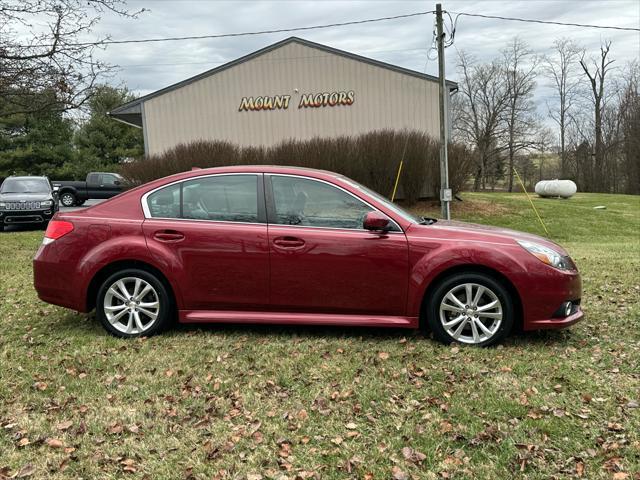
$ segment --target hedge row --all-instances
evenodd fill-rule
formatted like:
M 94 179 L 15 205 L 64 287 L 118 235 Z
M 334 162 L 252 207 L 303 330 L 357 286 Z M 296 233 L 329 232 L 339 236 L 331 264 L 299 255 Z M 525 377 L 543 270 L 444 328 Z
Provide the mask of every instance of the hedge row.
M 405 201 L 413 203 L 426 192 L 431 192 L 432 196 L 438 196 L 440 183 L 439 164 L 439 143 L 422 132 L 382 130 L 352 137 L 316 138 L 304 141 L 290 140 L 271 147 L 240 147 L 227 142 L 211 141 L 201 141 L 178 145 L 162 154 L 149 156 L 121 166 L 121 174 L 135 185 L 200 166 L 202 168 L 230 165 L 288 165 L 328 170 L 343 174 L 386 196 L 391 194 L 401 159 L 404 159 L 399 188 Z M 450 185 L 454 192 L 462 189 L 471 172 L 472 153 L 467 147 L 456 144 L 449 144 L 449 159 Z

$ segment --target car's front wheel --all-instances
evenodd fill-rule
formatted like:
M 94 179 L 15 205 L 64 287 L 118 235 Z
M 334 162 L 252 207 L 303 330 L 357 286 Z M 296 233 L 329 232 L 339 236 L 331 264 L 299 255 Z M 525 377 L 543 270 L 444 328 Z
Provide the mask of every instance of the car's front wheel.
M 96 315 L 106 330 L 116 336 L 125 338 L 154 335 L 167 326 L 172 316 L 172 307 L 170 297 L 166 287 L 156 276 L 144 270 L 136 269 L 126 269 L 109 276 L 102 284 L 98 291 L 96 302 Z
M 500 342 L 509 334 L 514 322 L 514 314 L 513 299 L 503 284 L 489 275 L 468 272 L 455 274 L 446 278 L 435 288 L 428 304 L 427 318 L 429 326 L 437 340 L 446 343 L 456 342 L 478 346 L 488 346 Z

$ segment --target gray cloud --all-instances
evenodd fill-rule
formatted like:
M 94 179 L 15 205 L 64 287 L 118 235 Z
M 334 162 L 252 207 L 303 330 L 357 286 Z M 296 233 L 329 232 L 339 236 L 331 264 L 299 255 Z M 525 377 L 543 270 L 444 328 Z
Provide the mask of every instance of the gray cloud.
M 145 7 L 151 10 L 133 21 L 106 14 L 93 35 L 110 35 L 114 39 L 145 38 L 226 33 L 323 24 L 415 12 L 436 7 L 421 1 L 274 1 L 251 2 L 149 0 L 129 1 L 131 9 Z M 257 36 L 144 44 L 112 45 L 99 54 L 103 60 L 122 67 L 109 82 L 124 84 L 136 93 L 146 94 L 286 38 L 291 34 L 270 34 Z M 569 37 L 585 47 L 587 51 L 597 55 L 601 40 L 613 40 L 612 55 L 620 66 L 639 57 L 640 37 L 639 33 L 533 24 L 467 17 L 459 17 L 454 48 L 447 49 L 447 77 L 456 81 L 457 50 L 464 50 L 483 62 L 495 58 L 512 38 L 518 35 L 539 54 L 549 53 L 553 40 L 560 37 Z M 427 16 L 363 25 L 300 32 L 293 35 L 416 70 L 437 74 L 437 61 L 427 59 L 427 52 L 432 40 L 433 16 Z M 443 8 L 453 12 L 465 12 L 569 22 L 634 27 L 640 27 L 640 2 L 616 0 L 600 1 L 547 1 L 541 0 L 491 1 L 453 0 L 443 3 Z M 538 92 L 538 103 L 544 105 L 545 92 L 543 80 Z

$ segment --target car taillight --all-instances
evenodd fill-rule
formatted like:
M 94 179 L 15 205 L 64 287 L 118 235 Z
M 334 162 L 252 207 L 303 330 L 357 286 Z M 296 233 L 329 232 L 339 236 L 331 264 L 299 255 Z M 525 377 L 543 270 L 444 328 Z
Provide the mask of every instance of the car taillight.
M 51 220 L 48 225 L 44 237 L 43 243 L 48 244 L 56 240 L 73 231 L 74 227 L 73 223 L 67 221 L 55 220 Z

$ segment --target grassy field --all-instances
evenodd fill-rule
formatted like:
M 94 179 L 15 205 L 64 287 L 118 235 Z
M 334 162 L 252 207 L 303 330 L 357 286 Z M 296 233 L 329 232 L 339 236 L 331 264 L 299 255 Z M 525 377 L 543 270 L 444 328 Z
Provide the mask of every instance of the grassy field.
M 517 335 L 495 349 L 442 346 L 421 333 L 372 329 L 180 326 L 161 336 L 125 342 L 106 335 L 94 318 L 40 303 L 32 289 L 31 260 L 41 240 L 42 231 L 0 234 L 0 478 L 130 478 L 171 479 L 349 478 L 386 479 L 424 478 L 531 479 L 566 478 L 640 479 L 640 197 L 581 194 L 569 200 L 534 199 L 554 238 L 572 253 L 583 274 L 583 304 L 588 319 L 568 330 Z M 523 194 L 467 194 L 453 208 L 454 218 L 541 233 L 540 227 Z M 435 213 L 433 207 L 422 205 L 421 214 Z

